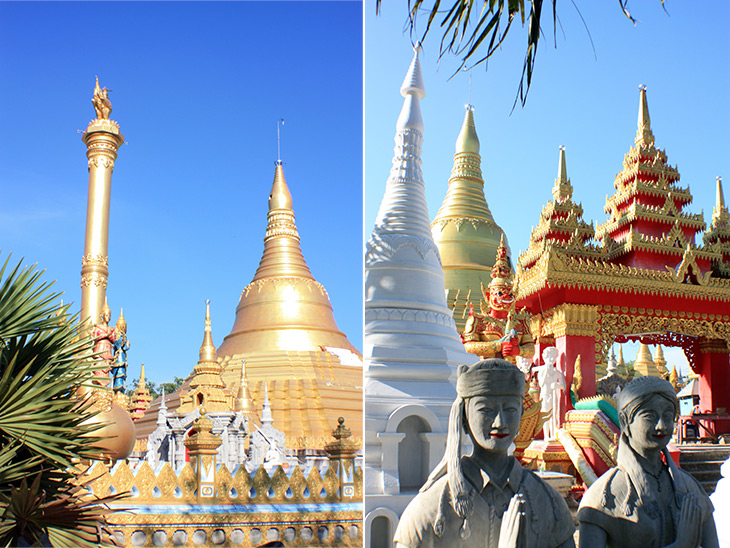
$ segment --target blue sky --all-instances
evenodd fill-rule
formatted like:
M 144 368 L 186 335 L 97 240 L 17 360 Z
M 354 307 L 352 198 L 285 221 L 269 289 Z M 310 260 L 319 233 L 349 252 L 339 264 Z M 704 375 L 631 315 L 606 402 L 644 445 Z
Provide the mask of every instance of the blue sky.
M 678 167 L 682 186 L 688 185 L 695 198 L 688 211 L 695 213 L 702 211 L 709 222 L 715 202 L 716 175 L 725 177 L 725 189 L 730 188 L 730 116 L 727 23 L 730 18 L 730 4 L 719 1 L 704 3 L 701 9 L 694 3 L 665 0 L 666 14 L 659 0 L 629 6 L 639 21 L 635 27 L 622 13 L 617 2 L 576 1 L 595 46 L 595 57 L 588 34 L 572 2 L 558 2 L 559 27 L 554 48 L 551 14 L 546 12 L 533 82 L 525 109 L 519 106 L 510 114 L 517 91 L 526 44 L 526 34 L 516 25 L 500 51 L 484 66 L 472 70 L 471 96 L 480 143 L 486 197 L 495 220 L 507 234 L 513 257 L 528 247 L 531 228 L 537 224 L 542 207 L 551 197 L 551 189 L 557 173 L 559 145 L 566 146 L 568 174 L 574 189 L 573 199 L 583 204 L 585 220 L 600 224 L 606 217 L 603 211 L 606 195 L 613 193 L 613 180 L 635 137 L 639 100 L 638 85 L 647 85 L 648 104 L 657 146 L 666 150 L 669 163 Z M 365 239 L 371 233 L 391 164 L 395 123 L 403 100 L 398 92 L 412 55 L 410 36 L 403 33 L 406 16 L 405 3 L 384 2 L 381 16 L 375 17 L 374 0 L 365 0 Z M 446 194 L 456 140 L 464 115 L 464 104 L 469 102 L 469 77 L 466 72 L 451 78 L 457 64 L 448 56 L 438 65 L 439 30 L 434 24 L 434 34 L 426 39 L 421 59 L 427 97 L 420 103 L 424 121 L 423 169 L 429 210 L 432 219 Z M 669 350 L 664 354 L 670 365 L 684 360 L 681 351 Z M 636 351 L 625 344 L 625 358 L 632 358 Z
M 277 155 L 276 120 L 284 117 L 282 152 L 304 253 L 313 274 L 328 290 L 339 327 L 356 347 L 362 348 L 362 5 L 358 2 L 110 2 L 0 2 L 0 259 L 12 251 L 14 259 L 37 262 L 64 295 L 65 302 L 79 302 L 88 179 L 85 152 L 80 133 L 95 115 L 91 103 L 95 74 L 111 91 L 112 113 L 127 141 L 120 150 L 112 182 L 109 300 L 114 322 L 123 306 L 131 342 L 129 380 L 139 375 L 140 363 L 145 363 L 147 377 L 159 383 L 189 374 L 196 362 L 203 334 L 205 299 L 211 299 L 214 342 L 218 345 L 231 329 L 240 293 L 253 276 L 262 253 L 268 200 Z

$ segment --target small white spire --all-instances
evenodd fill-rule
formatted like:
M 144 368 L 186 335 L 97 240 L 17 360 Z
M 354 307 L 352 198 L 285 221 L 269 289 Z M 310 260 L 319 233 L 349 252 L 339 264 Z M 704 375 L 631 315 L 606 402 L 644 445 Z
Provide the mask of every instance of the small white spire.
M 265 381 L 265 391 L 261 419 L 262 424 L 273 423 L 273 417 L 271 412 L 268 394 L 268 382 Z
M 167 411 L 167 407 L 165 401 L 165 392 L 163 387 L 161 398 L 161 403 L 158 411 L 157 424 L 160 425 L 164 425 L 166 422 Z
M 406 76 L 401 87 L 400 93 L 405 97 L 403 106 L 396 125 L 397 130 L 414 129 L 422 132 L 424 127 L 420 109 L 419 100 L 423 99 L 426 93 L 424 85 L 418 55 L 422 48 L 418 44 L 414 49 L 414 55 Z

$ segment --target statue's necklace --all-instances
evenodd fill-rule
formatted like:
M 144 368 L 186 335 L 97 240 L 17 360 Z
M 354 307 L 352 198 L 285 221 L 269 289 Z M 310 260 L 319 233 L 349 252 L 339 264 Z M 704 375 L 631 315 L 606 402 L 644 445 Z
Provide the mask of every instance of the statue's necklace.
M 655 479 L 657 483 L 658 488 L 658 492 L 662 492 L 662 481 L 661 483 L 662 472 L 664 471 L 664 467 L 661 467 L 658 473 L 656 474 L 653 473 L 648 470 L 645 469 L 645 472 Z

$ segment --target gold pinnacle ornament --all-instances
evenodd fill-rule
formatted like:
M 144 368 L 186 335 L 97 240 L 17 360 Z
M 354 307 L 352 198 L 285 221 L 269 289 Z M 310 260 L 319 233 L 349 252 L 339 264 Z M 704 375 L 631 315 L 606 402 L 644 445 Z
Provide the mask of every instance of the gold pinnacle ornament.
M 118 123 L 109 119 L 112 109 L 107 88 L 100 88 L 97 76 L 92 102 L 96 112 L 97 118 L 91 121 L 81 138 L 87 147 L 89 183 L 86 227 L 84 253 L 82 260 L 81 281 L 82 298 L 81 305 L 81 320 L 90 318 L 92 323 L 97 323 L 105 301 L 108 273 L 108 244 L 111 180 L 118 149 L 124 142 Z

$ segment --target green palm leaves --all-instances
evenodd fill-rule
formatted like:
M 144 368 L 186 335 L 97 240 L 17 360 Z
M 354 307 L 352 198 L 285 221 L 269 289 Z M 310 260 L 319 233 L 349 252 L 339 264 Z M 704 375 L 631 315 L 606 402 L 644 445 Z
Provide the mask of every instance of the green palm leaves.
M 60 294 L 50 291 L 51 284 L 41 280 L 41 273 L 34 266 L 9 268 L 9 258 L 0 269 L 0 545 L 16 545 L 22 535 L 30 544 L 46 538 L 55 546 L 98 546 L 99 521 L 107 510 L 98 505 L 101 501 L 84 496 L 81 488 L 73 483 L 78 475 L 72 465 L 96 455 L 93 432 L 100 427 L 83 424 L 95 414 L 85 402 L 79 402 L 74 396 L 80 387 L 90 384 L 97 366 L 93 358 L 93 342 L 60 300 Z

